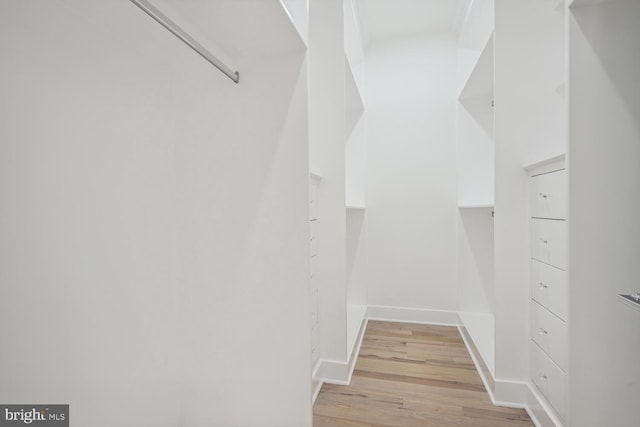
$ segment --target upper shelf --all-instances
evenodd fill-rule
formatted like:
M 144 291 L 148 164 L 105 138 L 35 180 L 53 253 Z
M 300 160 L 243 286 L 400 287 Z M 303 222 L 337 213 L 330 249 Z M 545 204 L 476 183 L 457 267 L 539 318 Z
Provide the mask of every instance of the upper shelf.
M 529 163 L 523 166 L 523 169 L 532 175 L 550 172 L 566 168 L 565 161 L 566 156 L 564 152 L 556 155 L 537 160 Z
M 567 5 L 571 8 L 574 8 L 578 7 L 595 5 L 600 4 L 619 2 L 624 1 L 629 1 L 627 0 L 570 0 L 569 4 Z
M 470 209 L 489 208 L 493 208 L 495 203 L 491 202 L 487 202 L 485 203 L 462 203 L 458 205 L 459 210 L 460 209 Z
M 494 37 L 492 33 L 484 47 L 471 73 L 459 95 L 459 100 L 481 97 L 482 96 L 493 96 L 494 86 Z

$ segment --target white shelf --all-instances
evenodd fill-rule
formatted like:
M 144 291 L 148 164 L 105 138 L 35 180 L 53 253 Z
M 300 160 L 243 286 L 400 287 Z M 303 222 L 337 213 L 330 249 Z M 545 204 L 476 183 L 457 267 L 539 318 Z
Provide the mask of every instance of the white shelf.
M 565 168 L 565 155 L 566 154 L 562 153 L 557 155 L 540 160 L 535 161 L 527 164 L 523 166 L 523 169 L 528 172 L 536 171 L 540 173 L 550 172 L 556 170 Z
M 586 6 L 601 5 L 599 4 L 613 3 L 618 2 L 627 1 L 629 0 L 571 0 L 568 5 L 570 8 L 574 8 Z
M 492 98 L 494 90 L 494 37 L 492 33 L 485 45 L 474 67 L 458 97 L 460 101 L 467 99 L 482 97 Z
M 349 210 L 364 210 L 367 208 L 363 205 L 346 205 L 346 209 Z
M 458 207 L 460 209 L 468 209 L 489 208 L 494 208 L 494 204 L 493 202 L 489 202 L 487 203 L 477 203 L 463 204 L 459 204 Z

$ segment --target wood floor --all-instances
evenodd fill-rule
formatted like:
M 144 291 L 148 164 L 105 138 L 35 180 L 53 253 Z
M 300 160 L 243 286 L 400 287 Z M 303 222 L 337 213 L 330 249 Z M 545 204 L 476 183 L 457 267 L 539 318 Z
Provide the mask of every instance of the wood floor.
M 452 327 L 369 321 L 350 386 L 324 384 L 314 407 L 314 427 L 382 427 L 447 426 L 498 427 L 505 426 L 534 426 L 524 410 L 497 407 L 492 404 L 457 329 Z

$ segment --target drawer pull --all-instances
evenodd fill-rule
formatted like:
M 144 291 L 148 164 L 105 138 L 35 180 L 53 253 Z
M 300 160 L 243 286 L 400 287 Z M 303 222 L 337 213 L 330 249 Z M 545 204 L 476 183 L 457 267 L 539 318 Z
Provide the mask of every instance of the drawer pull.
M 542 374 L 539 377 L 539 378 L 541 381 L 545 381 L 549 378 L 546 375 Z
M 545 199 L 549 196 L 548 195 L 543 193 L 539 193 L 539 197 L 543 199 Z
M 547 289 L 549 286 L 546 284 L 542 282 L 540 282 L 539 285 L 540 288 Z
M 540 241 L 544 244 L 548 244 L 548 240 L 546 239 L 540 238 Z
M 540 335 L 544 335 L 548 334 L 548 331 L 542 328 L 539 328 L 539 333 Z

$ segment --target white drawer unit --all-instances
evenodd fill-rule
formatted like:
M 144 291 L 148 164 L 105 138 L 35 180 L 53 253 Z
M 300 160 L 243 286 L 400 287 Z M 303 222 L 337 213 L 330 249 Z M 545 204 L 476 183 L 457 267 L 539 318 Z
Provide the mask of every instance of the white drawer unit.
M 537 260 L 565 270 L 567 265 L 566 223 L 565 221 L 532 218 L 532 257 Z
M 531 343 L 531 376 L 534 383 L 554 409 L 563 422 L 566 420 L 567 406 L 567 376 L 535 343 Z
M 531 259 L 530 294 L 531 338 L 530 369 L 531 381 L 540 391 L 547 403 L 544 408 L 553 408 L 556 417 L 562 424 L 566 423 L 568 407 L 567 399 L 569 363 L 569 334 L 570 322 L 569 301 L 567 228 L 568 193 L 567 174 L 563 155 L 537 163 L 526 168 L 530 176 L 529 195 L 531 230 Z
M 568 321 L 568 299 L 569 293 L 565 271 L 533 259 L 531 267 L 531 298 L 565 321 Z
M 530 204 L 531 208 L 531 216 L 535 218 L 566 219 L 567 206 L 566 181 L 566 169 L 533 176 L 531 179 Z
M 531 336 L 534 342 L 565 372 L 567 372 L 568 358 L 567 346 L 568 336 L 566 323 L 548 310 L 537 303 L 533 301 L 532 306 Z

